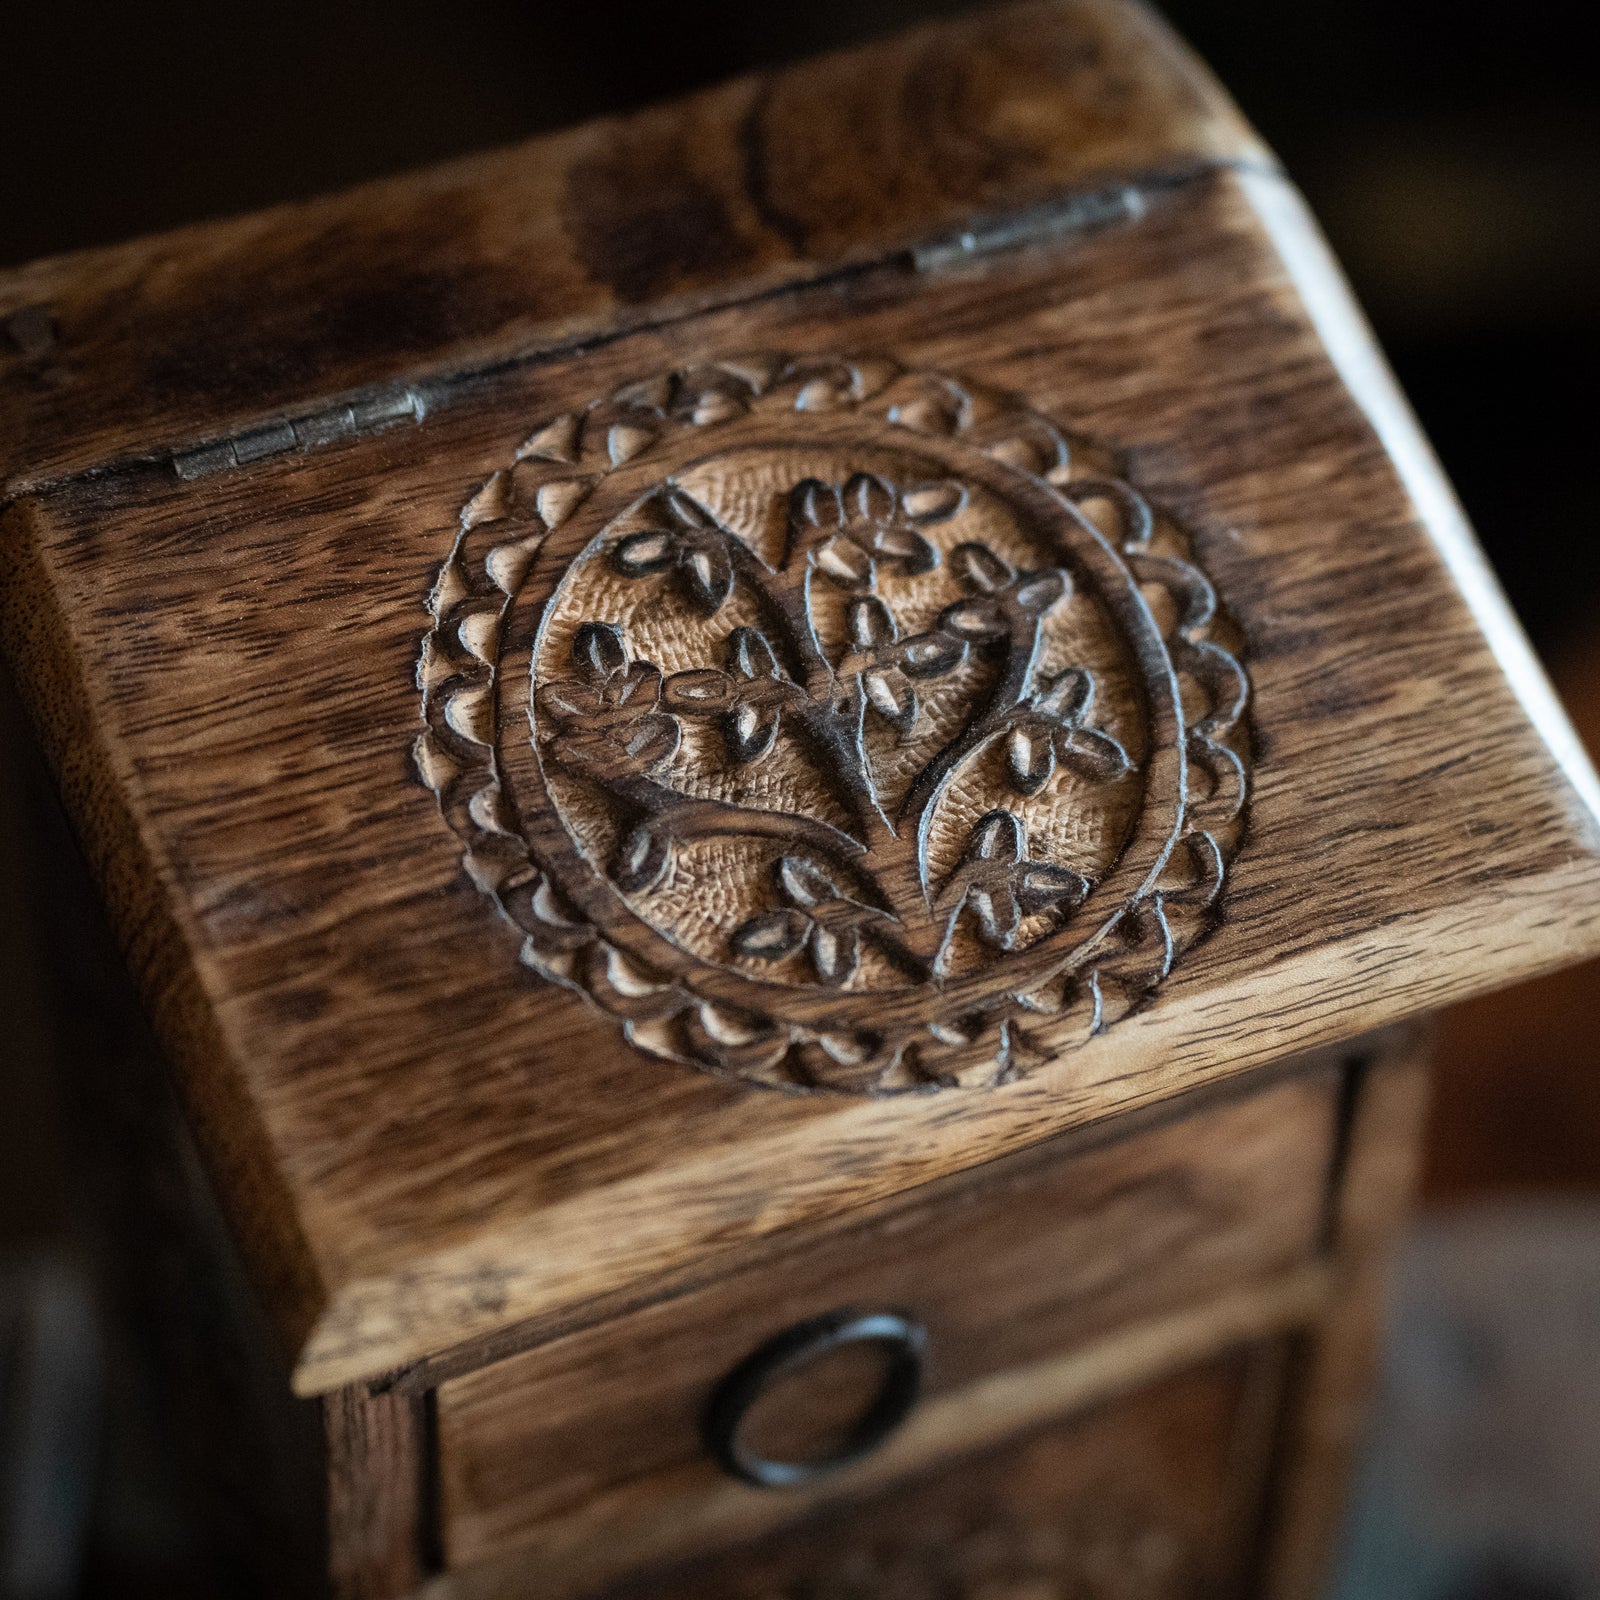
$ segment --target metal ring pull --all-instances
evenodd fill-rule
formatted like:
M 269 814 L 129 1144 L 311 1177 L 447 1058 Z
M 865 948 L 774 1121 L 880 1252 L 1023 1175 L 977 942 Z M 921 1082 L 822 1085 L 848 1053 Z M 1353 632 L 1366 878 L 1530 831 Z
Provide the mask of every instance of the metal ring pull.
M 792 1487 L 811 1482 L 870 1453 L 903 1423 L 919 1397 L 927 1338 L 925 1328 L 897 1314 L 839 1311 L 799 1324 L 774 1338 L 743 1361 L 722 1381 L 710 1400 L 705 1419 L 706 1444 L 726 1471 L 752 1485 L 769 1488 Z M 889 1349 L 889 1366 L 878 1392 L 850 1430 L 841 1448 L 825 1456 L 803 1461 L 778 1461 L 763 1457 L 740 1442 L 740 1429 L 751 1407 L 770 1386 L 812 1362 L 844 1346 L 864 1342 L 880 1343 Z

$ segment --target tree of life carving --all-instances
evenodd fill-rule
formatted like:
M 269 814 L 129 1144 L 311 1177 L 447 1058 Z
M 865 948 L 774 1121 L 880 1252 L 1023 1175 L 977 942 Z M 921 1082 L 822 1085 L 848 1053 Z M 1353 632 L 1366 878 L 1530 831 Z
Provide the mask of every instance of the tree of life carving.
M 958 863 L 940 875 L 929 868 L 928 825 L 952 778 L 982 750 L 1002 744 L 1006 782 L 1017 796 L 1037 795 L 1061 765 L 1095 784 L 1115 783 L 1130 773 L 1129 755 L 1093 723 L 1095 677 L 1075 664 L 1045 675 L 1038 671 L 1042 622 L 1072 600 L 1072 578 L 1062 567 L 1020 571 L 982 542 L 961 542 L 948 555 L 964 597 L 944 605 L 930 627 L 908 634 L 878 585 L 880 571 L 915 580 L 937 568 L 942 554 L 923 530 L 959 512 L 968 492 L 956 479 L 901 485 L 861 470 L 837 484 L 806 477 L 789 491 L 783 547 L 771 564 L 683 488 L 669 483 L 652 499 L 645 523 L 612 543 L 609 564 L 628 581 L 666 583 L 697 613 L 714 619 L 741 587 L 752 597 L 761 624 L 729 626 L 715 662 L 669 674 L 633 655 L 621 626 L 585 621 L 573 635 L 571 676 L 542 683 L 536 703 L 547 756 L 603 791 L 624 822 L 608 871 L 620 889 L 640 894 L 663 880 L 682 841 L 748 834 L 784 842 L 771 865 L 774 906 L 727 931 L 728 952 L 751 963 L 800 966 L 816 984 L 839 988 L 855 977 L 868 946 L 916 982 L 942 977 L 962 918 L 984 946 L 1008 952 L 1027 916 L 1065 917 L 1083 900 L 1090 882 L 1078 871 L 1030 856 L 1024 822 L 1002 804 L 973 823 Z M 665 776 L 689 720 L 715 725 L 724 761 L 735 768 L 778 759 L 812 762 L 844 806 L 849 825 L 682 792 Z M 869 753 L 866 731 L 873 718 L 906 739 L 917 726 L 920 687 L 949 676 L 973 656 L 988 667 L 956 727 L 895 801 L 888 795 Z
M 1145 498 L 1112 448 L 1063 428 L 1015 394 L 887 358 L 761 352 L 722 357 L 640 379 L 537 424 L 463 500 L 456 534 L 432 586 L 417 676 L 423 705 L 416 766 L 462 844 L 465 870 L 518 936 L 522 964 L 594 1002 L 637 1050 L 758 1083 L 810 1091 L 885 1093 L 1004 1083 L 1062 1057 L 1152 998 L 1176 962 L 1215 927 L 1229 862 L 1246 834 L 1250 746 L 1239 630 L 1223 609 L 1186 528 Z

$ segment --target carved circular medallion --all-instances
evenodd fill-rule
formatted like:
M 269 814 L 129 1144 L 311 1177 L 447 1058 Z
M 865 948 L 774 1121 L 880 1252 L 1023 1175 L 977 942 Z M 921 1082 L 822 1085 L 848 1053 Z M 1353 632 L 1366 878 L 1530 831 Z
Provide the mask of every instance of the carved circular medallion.
M 434 588 L 419 673 L 426 721 L 417 763 L 464 844 L 467 870 L 521 932 L 527 965 L 589 994 L 642 1049 L 766 1083 L 872 1092 L 1006 1080 L 1046 1052 L 1032 1038 L 1048 1018 L 1051 1053 L 1074 1031 L 1093 1033 L 1144 999 L 1212 921 L 1247 794 L 1246 683 L 1215 596 L 1183 533 L 1122 478 L 1109 451 L 1063 431 L 1012 396 L 885 361 L 753 356 L 670 373 L 544 423 L 464 505 L 457 539 Z

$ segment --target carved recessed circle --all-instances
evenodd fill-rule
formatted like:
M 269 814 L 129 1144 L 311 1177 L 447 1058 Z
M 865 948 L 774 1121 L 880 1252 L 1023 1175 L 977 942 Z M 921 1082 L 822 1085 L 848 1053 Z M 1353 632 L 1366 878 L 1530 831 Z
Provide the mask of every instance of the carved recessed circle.
M 875 1092 L 1007 1080 L 1044 1053 L 1033 1039 L 1048 1020 L 1052 1051 L 1139 1005 L 1212 922 L 1247 796 L 1246 682 L 1226 619 L 1184 533 L 1125 480 L 1109 450 L 1059 428 L 1013 396 L 885 360 L 760 355 L 669 373 L 543 423 L 469 499 L 433 593 L 419 672 L 426 715 L 417 764 L 464 844 L 467 870 L 521 932 L 525 963 L 590 995 L 645 1050 L 769 1084 Z

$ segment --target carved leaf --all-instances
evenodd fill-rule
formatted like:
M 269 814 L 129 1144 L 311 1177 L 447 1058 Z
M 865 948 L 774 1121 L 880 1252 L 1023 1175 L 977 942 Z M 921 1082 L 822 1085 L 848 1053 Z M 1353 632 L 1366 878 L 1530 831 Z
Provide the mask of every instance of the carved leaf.
M 967 645 L 965 639 L 940 631 L 933 631 L 915 636 L 905 642 L 900 653 L 900 669 L 909 677 L 916 679 L 936 678 L 955 670 L 967 656 Z
M 603 698 L 599 689 L 591 684 L 575 680 L 560 680 L 540 687 L 535 700 L 541 713 L 558 722 L 573 719 L 587 719 L 595 717 L 603 708 Z
M 779 727 L 780 718 L 776 710 L 744 702 L 736 705 L 724 718 L 723 731 L 729 759 L 736 764 L 747 764 L 767 754 L 773 746 Z
M 832 987 L 841 986 L 849 980 L 859 966 L 861 943 L 860 931 L 852 924 L 832 928 L 819 923 L 812 926 L 808 946 L 812 966 L 820 983 Z
M 662 498 L 667 512 L 683 528 L 695 530 L 720 530 L 712 514 L 695 498 L 676 487 L 669 487 Z
M 968 497 L 966 487 L 952 478 L 913 486 L 905 491 L 902 497 L 903 506 L 910 517 L 919 524 L 937 523 L 947 520 L 964 508 Z
M 935 568 L 939 559 L 937 550 L 926 538 L 909 526 L 901 524 L 884 527 L 877 530 L 872 539 L 871 547 L 874 554 L 893 563 L 910 575 L 919 575 Z
M 873 710 L 895 725 L 902 734 L 909 734 L 914 726 L 918 710 L 918 703 L 915 690 L 892 669 L 872 669 L 862 675 L 862 684 L 868 704 Z
M 686 551 L 681 559 L 679 570 L 681 580 L 691 603 L 707 614 L 714 613 L 726 601 L 733 587 L 733 569 L 726 547 L 720 543 L 706 542 Z
M 661 696 L 662 678 L 658 668 L 648 661 L 636 661 L 629 664 L 623 672 L 614 676 L 607 685 L 606 697 L 615 708 L 631 707 L 642 712 L 658 704 Z
M 787 856 L 780 859 L 778 866 L 779 881 L 783 891 L 792 904 L 803 907 L 811 907 L 829 903 L 841 898 L 832 879 L 807 858 L 799 856 Z
M 789 495 L 789 509 L 791 528 L 800 531 L 823 529 L 836 530 L 843 526 L 844 514 L 839 492 L 835 487 L 814 478 L 807 478 L 794 486 Z
M 677 752 L 681 739 L 681 731 L 677 722 L 671 716 L 661 713 L 653 713 L 645 716 L 627 730 L 624 747 L 630 757 L 646 770 L 658 766 L 667 761 Z
M 1098 782 L 1112 782 L 1125 776 L 1131 769 L 1131 761 L 1119 742 L 1101 731 L 1084 727 L 1076 727 L 1058 736 L 1055 742 L 1058 753 L 1064 764 L 1082 776 Z
M 612 863 L 611 876 L 619 888 L 628 893 L 644 892 L 654 887 L 664 875 L 670 858 L 670 846 L 667 839 L 657 834 L 646 824 L 641 824 L 626 835 L 619 845 Z
M 729 657 L 733 670 L 746 679 L 763 678 L 776 678 L 778 674 L 777 662 L 766 638 L 757 628 L 741 627 L 734 630 L 728 637 Z
M 974 542 L 965 542 L 955 547 L 951 554 L 952 567 L 959 581 L 978 594 L 996 594 L 1011 582 L 1016 574 L 1010 564 L 983 544 Z
M 594 679 L 605 679 L 623 670 L 628 662 L 620 630 L 612 624 L 588 622 L 578 628 L 572 647 L 573 662 L 584 675 Z
M 988 641 L 1005 637 L 1011 631 L 1001 602 L 985 595 L 975 598 L 956 602 L 945 608 L 939 618 L 940 628 L 969 641 Z
M 1020 821 L 1011 813 L 1004 810 L 996 810 L 985 814 L 974 827 L 969 848 L 970 853 L 976 860 L 1014 863 L 1022 860 L 1023 836 Z
M 1080 668 L 1070 667 L 1047 680 L 1034 703 L 1039 713 L 1053 721 L 1076 724 L 1086 717 L 1092 706 L 1095 686 L 1092 675 Z
M 799 910 L 784 908 L 756 916 L 742 925 L 730 937 L 730 943 L 737 954 L 750 958 L 772 961 L 783 960 L 800 949 L 812 927 L 812 920 Z
M 673 674 L 665 680 L 662 692 L 663 703 L 672 711 L 707 713 L 724 709 L 732 697 L 734 684 L 727 674 L 715 668 L 689 670 Z
M 1067 575 L 1059 570 L 1050 570 L 1027 576 L 1019 582 L 1015 592 L 1015 601 L 1022 610 L 1033 615 L 1041 615 L 1063 599 L 1069 591 Z
M 969 903 L 976 915 L 979 927 L 979 937 L 986 943 L 999 949 L 1011 949 L 1021 920 L 1021 910 L 1015 893 L 1007 885 L 992 888 L 976 888 L 970 893 Z
M 1037 719 L 1029 717 L 1013 729 L 1007 738 L 1007 772 L 1013 787 L 1024 795 L 1031 796 L 1041 791 L 1055 773 L 1056 761 L 1051 730 Z
M 1021 876 L 1020 896 L 1025 910 L 1031 914 L 1067 900 L 1075 905 L 1087 895 L 1088 881 L 1081 875 L 1068 869 L 1045 863 L 1029 863 Z
M 847 614 L 849 635 L 854 648 L 863 653 L 875 651 L 896 642 L 898 638 L 898 628 L 885 602 L 875 594 L 857 596 L 850 603 Z
M 674 533 L 663 529 L 651 529 L 632 534 L 619 541 L 613 551 L 613 563 L 618 571 L 629 577 L 641 576 L 660 571 L 670 565 L 675 557 Z
M 893 488 L 879 475 L 858 471 L 845 482 L 842 499 L 847 513 L 851 519 L 868 525 L 884 523 L 894 517 L 898 508 L 898 498 Z
M 875 575 L 875 564 L 870 554 L 854 541 L 841 536 L 830 539 L 818 552 L 816 558 L 817 569 L 836 582 L 846 587 L 861 588 L 869 586 Z

